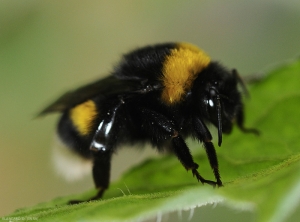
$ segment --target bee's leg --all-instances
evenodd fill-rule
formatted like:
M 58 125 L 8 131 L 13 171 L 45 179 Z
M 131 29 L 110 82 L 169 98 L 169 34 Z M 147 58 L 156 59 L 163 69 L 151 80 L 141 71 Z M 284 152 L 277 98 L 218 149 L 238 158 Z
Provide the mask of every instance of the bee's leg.
M 105 111 L 103 116 L 96 130 L 90 146 L 90 149 L 93 154 L 94 161 L 93 166 L 93 175 L 94 183 L 98 192 L 95 196 L 88 200 L 95 200 L 100 199 L 107 188 L 108 188 L 110 179 L 111 158 L 114 148 L 115 150 L 118 139 L 120 130 L 119 126 L 121 124 L 118 120 L 118 115 L 122 116 L 122 108 L 125 103 L 124 99 L 121 96 L 110 102 L 111 102 L 111 106 Z M 69 203 L 75 203 L 82 202 L 84 201 L 72 201 Z
M 174 152 L 177 156 L 180 161 L 187 170 L 192 170 L 193 175 L 196 176 L 197 180 L 204 184 L 205 183 L 206 183 L 215 187 L 217 185 L 219 186 L 218 182 L 210 181 L 212 180 L 207 180 L 202 177 L 197 170 L 198 168 L 198 164 L 195 163 L 185 142 L 181 136 L 179 135 L 172 137 L 173 150 Z
M 237 125 L 242 132 L 247 133 L 252 133 L 258 135 L 261 133 L 256 129 L 252 128 L 248 128 L 244 126 L 244 115 L 243 106 L 241 106 L 237 113 L 236 118 Z
M 100 153 L 101 151 L 95 155 L 93 170 L 93 175 L 94 183 L 98 192 L 95 196 L 90 199 L 92 200 L 96 200 L 102 197 L 103 194 L 106 189 L 108 188 L 110 180 L 111 159 L 112 154 L 107 152 L 108 153 Z
M 198 168 L 198 164 L 194 162 L 194 161 L 189 149 L 186 144 L 179 131 L 175 125 L 174 121 L 167 118 L 163 115 L 154 111 L 146 109 L 141 110 L 143 118 L 144 119 L 140 119 L 143 127 L 142 130 L 147 132 L 150 137 L 151 135 L 152 141 L 157 140 L 155 141 L 171 140 L 171 150 L 177 157 L 181 163 L 187 170 L 191 170 L 194 176 L 196 176 L 197 180 L 203 183 L 211 184 L 212 186 L 221 185 L 220 181 L 216 182 L 204 179 L 197 170 Z
M 72 200 L 68 203 L 71 204 L 75 204 L 92 200 L 96 200 L 101 198 L 106 189 L 108 188 L 110 180 L 110 176 L 111 160 L 112 153 L 110 152 L 104 152 L 98 151 L 100 152 L 95 152 L 94 158 L 93 169 L 93 177 L 95 186 L 98 191 L 96 195 L 86 200 Z
M 196 118 L 193 120 L 194 128 L 196 135 L 200 142 L 203 142 L 205 150 L 209 160 L 210 165 L 213 170 L 214 175 L 216 180 L 216 185 L 218 186 L 222 186 L 222 182 L 220 178 L 218 162 L 216 152 L 213 143 L 211 142 L 212 138 L 211 134 L 206 126 L 199 118 Z
M 90 149 L 93 154 L 93 175 L 94 183 L 98 192 L 95 196 L 89 199 L 84 201 L 78 200 L 73 200 L 68 203 L 72 204 L 83 202 L 91 200 L 96 200 L 102 197 L 103 194 L 108 187 L 110 178 L 111 158 L 113 151 L 116 146 L 119 132 L 119 128 L 115 127 L 117 119 L 117 114 L 124 103 L 124 101 L 118 98 L 112 103 L 113 105 L 105 113 L 101 120 L 93 138 L 89 149 Z

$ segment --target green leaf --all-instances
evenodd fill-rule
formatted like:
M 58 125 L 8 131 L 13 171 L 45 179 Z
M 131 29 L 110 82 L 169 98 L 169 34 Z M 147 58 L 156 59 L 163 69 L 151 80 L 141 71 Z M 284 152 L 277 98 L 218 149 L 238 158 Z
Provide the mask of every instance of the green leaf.
M 236 209 L 246 210 L 252 210 L 257 216 L 258 221 L 283 221 L 291 215 L 299 205 L 300 195 L 300 135 L 299 129 L 300 123 L 299 113 L 300 103 L 300 59 L 271 71 L 266 77 L 250 86 L 251 100 L 246 101 L 247 126 L 255 127 L 260 130 L 261 135 L 244 134 L 235 129 L 233 133 L 224 138 L 222 147 L 217 148 L 222 178 L 224 182 L 224 187 L 215 189 L 207 185 L 199 184 L 190 172 L 186 172 L 177 159 L 173 156 L 168 155 L 157 159 L 151 159 L 131 169 L 117 182 L 113 183 L 102 200 L 89 202 L 71 206 L 66 204 L 69 199 L 88 198 L 96 191 L 90 191 L 84 194 L 56 199 L 48 203 L 39 204 L 33 207 L 19 210 L 7 217 L 37 218 L 46 221 L 73 221 L 77 220 L 86 221 L 105 221 L 110 220 L 117 221 L 146 219 L 167 213 L 221 202 Z M 188 141 L 194 155 L 195 161 L 200 164 L 199 171 L 206 179 L 213 179 L 213 175 L 204 152 L 198 148 L 202 146 L 193 141 Z

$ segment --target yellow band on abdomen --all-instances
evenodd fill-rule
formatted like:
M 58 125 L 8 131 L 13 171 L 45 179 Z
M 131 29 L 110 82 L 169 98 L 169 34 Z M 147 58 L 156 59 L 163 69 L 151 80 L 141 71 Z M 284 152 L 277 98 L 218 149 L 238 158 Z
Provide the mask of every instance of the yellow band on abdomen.
M 70 110 L 70 118 L 73 124 L 81 135 L 86 135 L 90 133 L 92 124 L 98 113 L 97 114 L 97 109 L 96 104 L 91 100 L 89 100 L 85 102 L 76 106 Z

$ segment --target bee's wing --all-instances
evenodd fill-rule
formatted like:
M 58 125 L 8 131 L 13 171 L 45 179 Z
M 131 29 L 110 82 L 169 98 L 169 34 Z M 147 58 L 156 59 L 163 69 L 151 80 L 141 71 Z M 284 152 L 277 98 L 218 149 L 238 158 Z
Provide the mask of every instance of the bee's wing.
M 105 78 L 92 83 L 81 87 L 75 90 L 67 92 L 60 97 L 54 102 L 41 111 L 37 116 L 41 116 L 53 112 L 62 112 L 69 108 L 74 107 L 74 106 L 94 97 L 98 95 L 107 96 L 120 93 L 128 92 L 134 89 L 135 82 L 123 80 L 117 78 L 113 76 L 109 76 Z

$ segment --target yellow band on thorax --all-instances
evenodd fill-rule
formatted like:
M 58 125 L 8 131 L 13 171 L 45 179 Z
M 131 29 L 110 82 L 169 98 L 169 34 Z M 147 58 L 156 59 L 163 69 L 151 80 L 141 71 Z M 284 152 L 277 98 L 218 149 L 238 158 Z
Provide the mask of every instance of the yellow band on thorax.
M 203 51 L 197 47 L 193 45 L 186 43 L 179 43 L 175 48 L 171 50 L 171 53 L 166 59 L 163 66 L 163 75 L 162 80 L 164 88 L 162 94 L 162 99 L 165 103 L 169 104 L 173 104 L 181 101 L 184 96 L 191 88 L 193 83 L 197 76 L 203 69 L 209 65 L 210 61 L 210 57 Z

